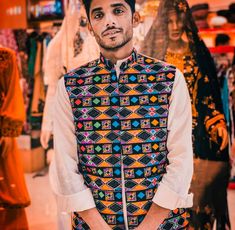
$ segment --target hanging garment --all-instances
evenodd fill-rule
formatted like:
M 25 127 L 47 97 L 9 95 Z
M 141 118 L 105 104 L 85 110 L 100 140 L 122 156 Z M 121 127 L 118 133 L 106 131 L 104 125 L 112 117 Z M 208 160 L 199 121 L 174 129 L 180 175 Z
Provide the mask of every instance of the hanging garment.
M 46 100 L 43 117 L 42 130 L 52 132 L 53 122 L 53 106 L 55 93 L 58 81 L 66 72 L 72 69 L 82 65 L 86 63 L 99 57 L 99 48 L 94 38 L 88 30 L 87 26 L 83 26 L 81 25 L 83 17 L 85 17 L 85 11 L 83 7 L 79 4 L 75 6 L 71 3 L 62 24 L 61 28 L 54 38 L 53 38 L 48 47 L 44 62 L 45 63 L 44 80 L 45 84 L 48 85 Z M 73 29 L 77 27 L 77 30 Z
M 220 88 L 221 92 L 221 96 L 223 107 L 223 109 L 225 116 L 228 128 L 230 129 L 230 121 L 231 121 L 230 117 L 229 98 L 229 92 L 227 74 L 228 69 L 232 66 L 232 61 L 230 56 L 229 53 L 212 53 L 212 56 L 214 60 L 216 67 L 217 75 Z
M 231 143 L 232 141 L 232 144 L 235 139 L 235 115 L 234 117 L 235 113 L 235 71 L 234 67 L 230 67 L 232 68 L 229 68 L 226 74 L 226 79 L 228 79 L 228 85 L 229 99 L 229 103 L 231 123 Z
M 7 229 L 27 230 L 27 220 L 24 212 L 24 207 L 27 207 L 30 203 L 28 192 L 25 183 L 21 159 L 20 156 L 15 138 L 20 135 L 25 117 L 25 112 L 22 94 L 19 83 L 19 73 L 15 54 L 12 50 L 5 48 L 0 48 L 0 140 L 1 144 L 0 155 L 0 207 L 1 211 L 0 216 L 0 225 L 3 229 Z M 16 228 L 11 228 L 13 224 Z
M 44 105 L 45 99 L 45 90 L 43 81 L 42 68 L 42 42 L 38 41 L 37 44 L 37 53 L 35 62 L 34 75 L 34 80 L 33 97 L 31 107 L 31 121 L 32 129 L 35 130 L 40 130 L 42 119 Z
M 2 29 L 4 30 L 0 30 L 0 44 L 4 47 L 10 48 L 11 49 L 16 52 L 17 56 L 18 54 L 18 48 L 17 44 L 13 30 L 9 29 Z
M 18 48 L 16 38 L 12 29 L 4 29 L 0 30 L 0 44 L 1 46 L 9 48 L 16 52 L 17 62 L 20 72 L 19 73 L 21 76 L 21 63 L 20 56 L 18 52 L 19 51 Z

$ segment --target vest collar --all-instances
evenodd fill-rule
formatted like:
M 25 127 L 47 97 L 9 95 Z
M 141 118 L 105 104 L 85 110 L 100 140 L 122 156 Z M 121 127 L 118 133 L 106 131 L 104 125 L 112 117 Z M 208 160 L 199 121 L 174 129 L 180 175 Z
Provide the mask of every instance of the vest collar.
M 138 58 L 137 52 L 134 48 L 130 56 L 124 59 L 124 60 L 120 66 L 120 70 L 121 68 L 122 70 L 128 68 L 129 66 L 137 61 L 137 56 Z M 107 67 L 111 69 L 115 67 L 115 63 L 114 65 L 110 60 L 106 58 L 100 53 L 100 62 L 104 64 Z

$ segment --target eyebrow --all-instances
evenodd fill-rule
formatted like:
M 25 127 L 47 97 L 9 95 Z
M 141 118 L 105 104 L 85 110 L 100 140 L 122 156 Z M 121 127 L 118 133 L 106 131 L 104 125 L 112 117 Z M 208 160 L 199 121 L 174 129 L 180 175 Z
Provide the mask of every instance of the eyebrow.
M 97 11 L 101 11 L 103 9 L 100 7 L 93 9 L 91 13 L 92 14 L 96 12 Z
M 112 8 L 117 7 L 122 7 L 126 8 L 124 4 L 120 3 L 115 3 L 117 4 L 111 4 L 111 7 L 114 7 Z
M 117 4 L 111 4 L 111 7 L 115 8 L 116 7 L 122 7 L 126 8 L 124 4 L 120 3 L 115 3 Z M 102 9 L 102 7 L 98 7 L 98 8 L 93 9 L 91 13 L 92 14 L 98 11 L 101 11 Z

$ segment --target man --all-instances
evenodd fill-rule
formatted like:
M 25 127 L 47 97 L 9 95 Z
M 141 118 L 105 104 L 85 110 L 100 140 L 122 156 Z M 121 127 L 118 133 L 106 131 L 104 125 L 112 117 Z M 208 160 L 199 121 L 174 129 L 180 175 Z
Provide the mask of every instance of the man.
M 100 58 L 70 72 L 59 82 L 55 105 L 54 131 L 55 135 L 55 159 L 52 163 L 50 175 L 53 189 L 61 198 L 60 204 L 62 209 L 68 212 L 76 212 L 76 218 L 73 224 L 73 229 L 155 229 L 186 229 L 188 224 L 185 208 L 192 206 L 192 194 L 188 194 L 193 168 L 193 161 L 191 133 L 192 126 L 190 101 L 183 75 L 175 67 L 137 53 L 133 46 L 133 28 L 139 24 L 139 16 L 135 9 L 135 0 L 86 0 L 84 3 L 90 23 L 90 29 L 100 47 L 101 53 Z

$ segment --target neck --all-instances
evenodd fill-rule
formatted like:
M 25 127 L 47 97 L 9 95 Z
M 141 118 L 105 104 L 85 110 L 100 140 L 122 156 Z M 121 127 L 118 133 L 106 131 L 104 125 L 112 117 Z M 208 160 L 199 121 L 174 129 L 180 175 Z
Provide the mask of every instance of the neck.
M 173 51 L 177 53 L 181 53 L 186 51 L 188 46 L 188 43 L 187 43 L 181 39 L 180 39 L 176 41 L 174 41 L 170 40 L 168 45 L 168 49 L 171 51 Z
M 101 52 L 104 57 L 108 59 L 115 65 L 118 60 L 122 60 L 128 57 L 129 57 L 133 50 L 133 42 L 132 40 L 127 43 L 127 44 L 120 48 L 116 50 L 107 50 L 100 47 Z

